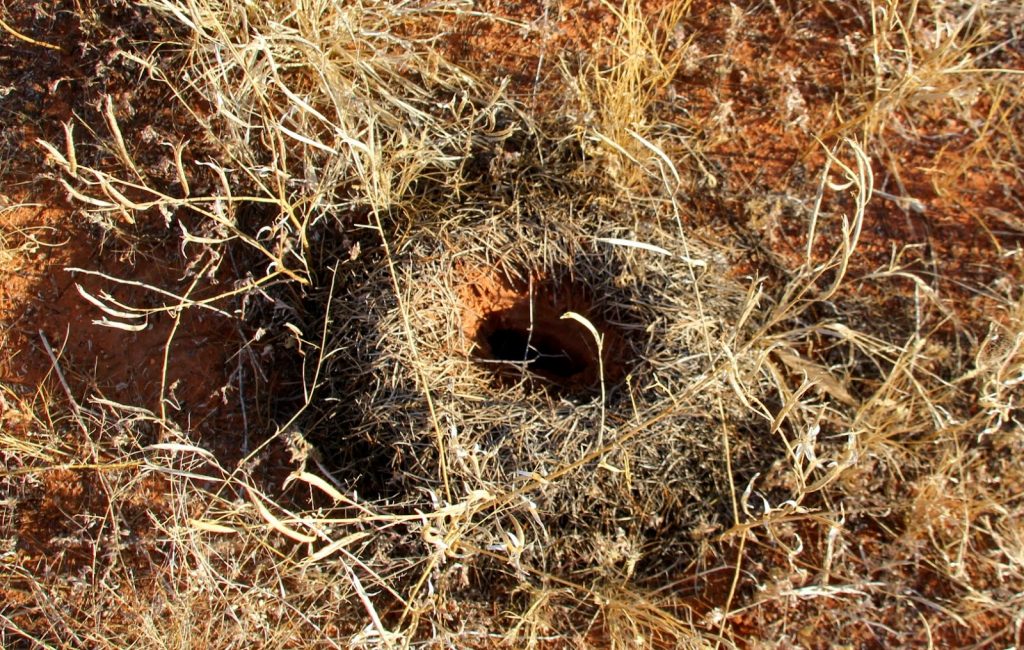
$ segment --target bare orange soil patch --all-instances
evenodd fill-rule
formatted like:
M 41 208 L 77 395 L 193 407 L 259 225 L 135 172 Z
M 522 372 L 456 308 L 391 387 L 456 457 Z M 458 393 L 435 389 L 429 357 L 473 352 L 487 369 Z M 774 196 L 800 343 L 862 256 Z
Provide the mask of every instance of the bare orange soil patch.
M 4 261 L 0 283 L 4 349 L 0 364 L 3 380 L 30 392 L 50 378 L 49 389 L 82 403 L 91 395 L 165 414 L 186 428 L 195 428 L 215 418 L 239 418 L 239 388 L 244 389 L 239 323 L 228 313 L 214 309 L 175 309 L 181 296 L 196 301 L 224 291 L 243 271 L 236 267 L 219 273 L 209 260 L 193 258 L 183 245 L 179 232 L 168 230 L 160 214 L 145 215 L 145 222 L 123 225 L 118 229 L 101 228 L 68 194 L 45 164 L 46 153 L 39 140 L 64 147 L 67 124 L 88 159 L 81 162 L 102 167 L 116 164 L 99 144 L 112 138 L 106 113 L 114 111 L 133 153 L 151 174 L 168 174 L 167 143 L 186 139 L 179 131 L 186 112 L 160 83 L 141 77 L 141 70 L 121 55 L 120 48 L 150 32 L 143 10 L 103 3 L 65 3 L 40 13 L 28 3 L 14 3 L 4 9 L 11 31 L 0 42 L 6 109 L 12 117 L 3 127 L 2 141 L 7 159 L 2 174 L 4 248 L 13 251 Z M 72 393 L 68 396 L 58 380 L 61 373 Z M 142 318 L 118 316 L 128 311 L 145 314 Z
M 234 333 L 232 323 L 217 314 L 185 311 L 179 320 L 162 311 L 124 324 L 143 327 L 137 332 L 100 324 L 104 321 L 122 322 L 84 297 L 110 297 L 123 305 L 159 307 L 167 298 L 141 285 L 172 291 L 188 288 L 181 264 L 167 259 L 168 251 L 119 251 L 115 241 L 107 245 L 87 227 L 73 225 L 74 212 L 64 208 L 30 205 L 5 211 L 6 228 L 13 238 L 32 236 L 34 252 L 15 256 L 0 281 L 6 357 L 2 360 L 3 381 L 33 389 L 61 368 L 78 401 L 92 394 L 158 411 L 162 388 L 171 412 L 179 411 L 200 419 L 211 416 L 226 396 L 217 389 L 229 386 L 226 363 Z M 102 277 L 130 279 L 131 285 Z

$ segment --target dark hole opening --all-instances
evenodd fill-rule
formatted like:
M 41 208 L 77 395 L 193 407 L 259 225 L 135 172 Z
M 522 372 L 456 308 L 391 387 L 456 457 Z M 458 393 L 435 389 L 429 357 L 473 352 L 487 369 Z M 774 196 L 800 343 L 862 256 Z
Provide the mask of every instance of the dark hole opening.
M 586 399 L 596 394 L 599 387 L 617 382 L 623 375 L 622 352 L 624 348 L 618 324 L 607 321 L 601 308 L 590 300 L 586 286 L 576 286 L 564 281 L 557 283 L 542 283 L 531 288 L 502 285 L 495 288 L 496 281 L 466 285 L 463 295 L 466 311 L 463 322 L 471 357 L 484 368 L 491 372 L 496 386 L 524 386 L 529 390 L 541 390 L 550 396 Z M 583 315 L 589 324 L 565 316 L 570 312 Z
M 570 378 L 587 369 L 587 361 L 578 357 L 556 338 L 535 331 L 532 333 L 526 330 L 506 328 L 493 331 L 487 338 L 492 358 L 497 361 L 526 362 L 530 371 L 559 378 Z

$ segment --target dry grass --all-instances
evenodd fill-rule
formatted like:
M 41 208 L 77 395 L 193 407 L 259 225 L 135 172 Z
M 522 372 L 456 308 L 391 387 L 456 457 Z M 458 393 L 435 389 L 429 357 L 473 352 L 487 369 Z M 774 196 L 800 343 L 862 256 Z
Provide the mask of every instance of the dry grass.
M 1018 248 L 970 325 L 915 271 L 897 264 L 853 277 L 868 207 L 878 200 L 873 160 L 891 156 L 890 138 L 924 139 L 929 128 L 912 117 L 923 112 L 968 114 L 972 144 L 953 180 L 984 159 L 1004 172 L 1020 161 L 1012 71 L 989 66 L 1022 19 L 1001 5 L 863 6 L 861 32 L 849 34 L 850 66 L 834 127 L 811 133 L 821 166 L 788 187 L 802 225 L 798 257 L 759 266 L 753 248 L 698 219 L 691 193 L 750 191 L 721 186 L 708 159 L 717 135 L 677 118 L 669 89 L 694 51 L 684 1 L 648 20 L 638 3 L 604 7 L 621 28 L 584 66 L 560 65 L 570 99 L 550 113 L 532 113 L 511 99 L 507 88 L 450 62 L 432 29 L 467 12 L 459 2 L 423 5 L 154 0 L 145 4 L 159 43 L 131 42 L 121 53 L 155 84 L 166 85 L 191 116 L 193 133 L 167 148 L 167 165 L 145 165 L 112 100 L 96 108 L 104 136 L 69 125 L 65 142 L 40 142 L 67 192 L 93 221 L 127 242 L 154 217 L 179 237 L 196 279 L 186 295 L 148 286 L 158 301 L 132 306 L 94 295 L 109 324 L 129 330 L 147 316 L 201 310 L 240 321 L 270 353 L 239 352 L 267 375 L 283 367 L 286 379 L 251 400 L 273 415 L 232 460 L 172 415 L 173 391 L 164 381 L 157 410 L 61 395 L 4 393 L 3 472 L 4 590 L 18 597 L 0 610 L 6 644 L 106 647 L 728 647 L 763 644 L 822 646 L 842 636 L 852 644 L 1021 644 L 1024 549 L 1022 486 L 1024 329 Z M 473 286 L 535 296 L 577 287 L 556 307 L 577 313 L 616 354 L 616 369 L 602 366 L 600 388 L 560 391 L 527 372 L 497 381 L 482 344 L 464 326 Z M 79 558 L 72 570 L 21 561 L 17 511 L 38 498 L 40 476 L 62 471 L 90 503 L 62 543 Z M 912 308 L 883 320 L 877 315 L 894 286 L 911 286 Z M 206 292 L 205 280 L 231 273 L 233 259 L 247 259 L 248 276 Z M 734 6 L 728 42 L 741 38 L 744 13 Z M 734 262 L 749 256 L 751 273 L 736 273 Z M 980 100 L 988 106 L 982 121 L 969 109 Z

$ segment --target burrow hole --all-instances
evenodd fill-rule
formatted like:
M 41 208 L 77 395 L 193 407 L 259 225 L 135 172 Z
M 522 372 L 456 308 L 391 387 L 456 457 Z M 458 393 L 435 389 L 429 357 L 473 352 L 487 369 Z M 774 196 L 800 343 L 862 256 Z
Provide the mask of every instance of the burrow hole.
M 562 393 L 586 393 L 599 386 L 603 374 L 606 384 L 622 377 L 622 338 L 620 332 L 604 320 L 581 288 L 566 284 L 536 284 L 531 288 L 510 288 L 492 283 L 480 283 L 466 293 L 467 333 L 473 344 L 472 358 L 491 372 L 501 384 L 525 379 L 542 379 L 531 383 Z M 592 333 L 581 322 L 561 317 L 570 310 L 588 318 L 603 337 L 600 349 Z

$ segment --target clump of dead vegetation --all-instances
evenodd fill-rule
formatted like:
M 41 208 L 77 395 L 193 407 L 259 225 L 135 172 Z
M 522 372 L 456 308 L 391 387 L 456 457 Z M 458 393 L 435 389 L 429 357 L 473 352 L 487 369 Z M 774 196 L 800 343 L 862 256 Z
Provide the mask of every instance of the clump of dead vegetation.
M 165 167 L 142 166 L 112 102 L 103 104 L 105 165 L 90 163 L 70 123 L 63 142 L 42 142 L 67 192 L 100 224 L 131 238 L 132 226 L 156 214 L 180 238 L 197 287 L 227 270 L 226 259 L 247 259 L 249 274 L 225 289 L 174 296 L 153 286 L 162 307 L 141 307 L 89 295 L 109 325 L 131 330 L 147 313 L 204 309 L 240 321 L 263 352 L 241 350 L 265 376 L 282 367 L 290 374 L 257 399 L 271 416 L 238 462 L 228 462 L 161 405 L 158 413 L 97 398 L 48 428 L 81 430 L 61 462 L 19 437 L 5 448 L 8 486 L 13 509 L 33 470 L 66 465 L 101 476 L 107 512 L 92 542 L 105 559 L 68 580 L 95 595 L 90 611 L 46 601 L 55 580 L 19 565 L 11 542 L 12 583 L 35 585 L 4 619 L 12 638 L 118 645 L 561 646 L 623 647 L 737 645 L 756 639 L 819 645 L 806 629 L 848 634 L 858 643 L 934 640 L 1019 641 L 1022 567 L 1020 473 L 1024 306 L 1012 281 L 990 292 L 983 324 L 949 328 L 955 316 L 923 279 L 898 264 L 855 278 L 850 273 L 876 187 L 872 162 L 889 123 L 915 108 L 955 70 L 946 99 L 962 102 L 971 80 L 993 78 L 953 53 L 998 47 L 1005 14 L 943 6 L 933 16 L 945 35 L 922 30 L 919 15 L 878 6 L 850 41 L 851 57 L 874 67 L 852 73 L 850 105 L 864 111 L 814 144 L 821 164 L 786 198 L 802 224 L 798 258 L 761 257 L 695 215 L 695 192 L 750 192 L 720 185 L 692 123 L 674 119 L 669 87 L 695 50 L 685 33 L 688 2 L 648 16 L 634 3 L 606 8 L 622 28 L 593 63 L 561 66 L 566 90 L 558 109 L 536 112 L 512 100 L 507 88 L 449 60 L 434 36 L 463 4 L 156 2 L 145 3 L 162 39 L 158 48 L 135 42 L 122 53 L 153 83 L 166 85 L 192 114 L 194 143 L 170 143 Z M 114 526 L 140 484 L 161 491 L 152 522 L 152 566 L 134 566 Z M 909 279 L 914 309 L 879 318 L 880 292 Z M 267 468 L 286 447 L 290 473 L 280 481 Z M 113 605 L 142 619 L 141 627 L 101 613 Z M 29 628 L 23 611 L 44 612 L 48 625 Z M 737 274 L 732 263 L 750 252 L 750 272 Z M 733 38 L 741 38 L 743 14 L 734 7 Z M 1005 112 L 985 123 L 1006 130 Z

